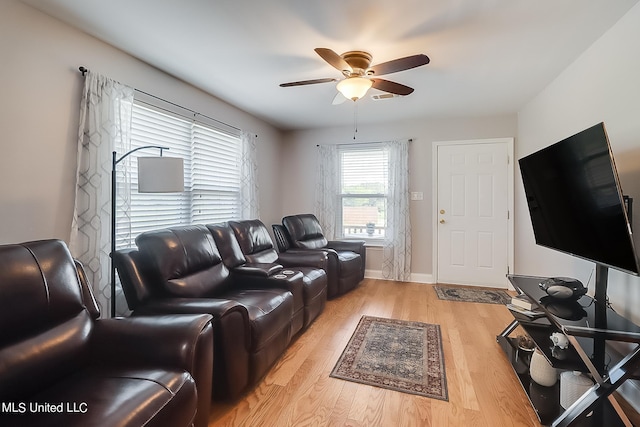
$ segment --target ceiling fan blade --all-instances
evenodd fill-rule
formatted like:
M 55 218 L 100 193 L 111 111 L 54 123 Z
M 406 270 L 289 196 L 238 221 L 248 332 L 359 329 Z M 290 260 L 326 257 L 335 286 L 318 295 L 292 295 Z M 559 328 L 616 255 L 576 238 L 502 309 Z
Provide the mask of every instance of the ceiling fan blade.
M 322 79 L 317 79 L 300 81 L 285 83 L 280 84 L 279 86 L 282 87 L 288 87 L 299 86 L 315 84 L 322 83 L 336 82 L 338 80 L 334 78 L 324 78 Z
M 399 95 L 407 95 L 411 94 L 414 90 L 413 88 L 394 82 L 388 80 L 380 79 L 371 79 L 373 83 L 372 87 L 379 90 Z
M 352 72 L 353 70 L 352 68 L 342 57 L 332 50 L 327 48 L 317 48 L 313 50 L 328 63 L 335 68 L 342 72 Z
M 337 93 L 332 102 L 332 105 L 338 105 L 344 103 L 347 99 L 341 92 L 337 92 Z
M 428 64 L 430 60 L 425 54 L 421 54 L 401 58 L 375 65 L 369 68 L 368 72 L 373 72 L 373 75 L 378 76 L 397 72 L 417 67 Z

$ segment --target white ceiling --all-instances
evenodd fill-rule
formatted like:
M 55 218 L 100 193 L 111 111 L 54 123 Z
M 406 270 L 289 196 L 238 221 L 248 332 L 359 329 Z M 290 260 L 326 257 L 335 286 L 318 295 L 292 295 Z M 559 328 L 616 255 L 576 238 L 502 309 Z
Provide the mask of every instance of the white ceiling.
M 357 102 L 359 123 L 393 121 L 405 119 L 474 116 L 515 113 L 550 82 L 633 6 L 636 0 L 348 0 L 21 0 L 26 3 L 92 35 L 162 70 L 283 129 L 298 129 L 351 124 L 353 120 L 353 106 L 351 100 L 335 107 L 331 102 L 336 92 L 334 83 L 288 88 L 278 87 L 283 82 L 330 77 L 340 78 L 341 74 L 315 54 L 314 47 L 326 47 L 340 53 L 350 50 L 365 50 L 373 55 L 373 64 L 419 53 L 429 55 L 430 65 L 384 76 L 388 79 L 416 88 L 410 96 L 380 101 L 367 98 Z

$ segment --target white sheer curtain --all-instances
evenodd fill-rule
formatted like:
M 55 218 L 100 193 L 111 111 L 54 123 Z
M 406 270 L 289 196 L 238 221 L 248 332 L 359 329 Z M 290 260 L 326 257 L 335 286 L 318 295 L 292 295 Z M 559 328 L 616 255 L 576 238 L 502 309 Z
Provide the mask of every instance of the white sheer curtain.
M 241 135 L 242 148 L 240 184 L 241 219 L 255 219 L 260 217 L 258 194 L 259 190 L 257 172 L 257 137 L 255 134 L 243 131 Z
M 334 145 L 322 145 L 318 147 L 318 158 L 316 172 L 315 205 L 315 212 L 321 225 L 325 237 L 329 240 L 335 239 L 336 219 L 336 211 L 338 202 L 337 198 L 339 190 L 338 175 L 338 148 Z
M 409 202 L 408 141 L 395 141 L 385 144 L 389 151 L 389 193 L 387 201 L 387 227 L 384 244 L 382 273 L 384 278 L 393 280 L 404 281 L 410 280 L 411 264 L 411 231 Z
M 86 77 L 80 105 L 76 177 L 76 192 L 70 240 L 70 249 L 74 257 L 78 259 L 85 265 L 96 299 L 104 316 L 110 312 L 110 260 L 111 216 L 111 184 L 112 152 L 125 153 L 130 150 L 131 110 L 135 90 L 99 74 L 89 71 Z M 130 197 L 129 186 L 125 184 L 118 191 L 117 208 L 123 215 L 127 215 Z M 126 174 L 128 169 L 125 164 L 121 166 L 119 173 Z M 127 176 L 122 182 L 129 181 Z

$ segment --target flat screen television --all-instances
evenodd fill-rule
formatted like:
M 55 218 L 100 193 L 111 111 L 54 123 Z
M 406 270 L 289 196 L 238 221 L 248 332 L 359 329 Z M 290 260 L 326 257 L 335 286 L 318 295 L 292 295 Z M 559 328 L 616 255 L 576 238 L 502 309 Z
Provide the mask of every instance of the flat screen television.
M 520 159 L 519 163 L 536 243 L 540 245 L 595 262 L 597 266 L 609 267 L 636 275 L 640 274 L 640 270 L 632 236 L 632 230 L 604 123 L 600 123 L 585 130 Z

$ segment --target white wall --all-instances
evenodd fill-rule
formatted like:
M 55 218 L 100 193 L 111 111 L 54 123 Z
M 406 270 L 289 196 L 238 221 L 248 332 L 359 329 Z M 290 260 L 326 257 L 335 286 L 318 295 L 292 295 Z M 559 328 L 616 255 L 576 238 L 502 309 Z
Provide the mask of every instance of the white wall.
M 81 65 L 129 85 L 235 126 L 258 134 L 258 146 L 261 216 L 267 222 L 279 220 L 281 216 L 278 182 L 281 133 L 275 128 L 96 39 L 74 29 L 15 0 L 1 0 L 0 8 L 0 130 L 0 243 L 14 243 L 33 239 L 56 238 L 68 240 L 73 206 L 77 124 L 83 78 L 77 69 Z
M 638 51 L 640 36 L 640 4 L 638 4 L 549 85 L 518 113 L 518 137 L 515 156 L 519 158 L 604 120 L 607 129 L 624 193 L 633 196 L 636 202 L 634 230 L 640 230 L 640 56 Z M 575 277 L 586 283 L 594 267 L 593 263 L 584 261 L 535 245 L 521 181 L 518 171 L 516 183 L 516 239 L 515 268 L 517 273 L 547 276 L 559 275 Z M 609 281 L 609 296 L 616 310 L 640 324 L 640 278 L 610 270 Z M 640 240 L 636 238 L 636 247 L 640 249 Z
M 409 151 L 410 191 L 424 192 L 424 200 L 411 202 L 412 242 L 412 280 L 428 282 L 432 277 L 432 171 L 432 142 L 439 141 L 481 139 L 500 137 L 515 137 L 517 122 L 515 114 L 495 117 L 484 117 L 435 120 L 415 120 L 395 123 L 377 124 L 359 124 L 356 142 L 370 142 L 409 138 L 413 139 Z M 315 171 L 317 159 L 317 145 L 353 143 L 353 128 L 349 126 L 288 132 L 285 136 L 282 155 L 284 160 L 281 179 L 283 214 L 286 215 L 314 211 Z M 374 274 L 381 270 L 382 256 L 380 249 L 370 248 L 367 252 L 367 269 Z

